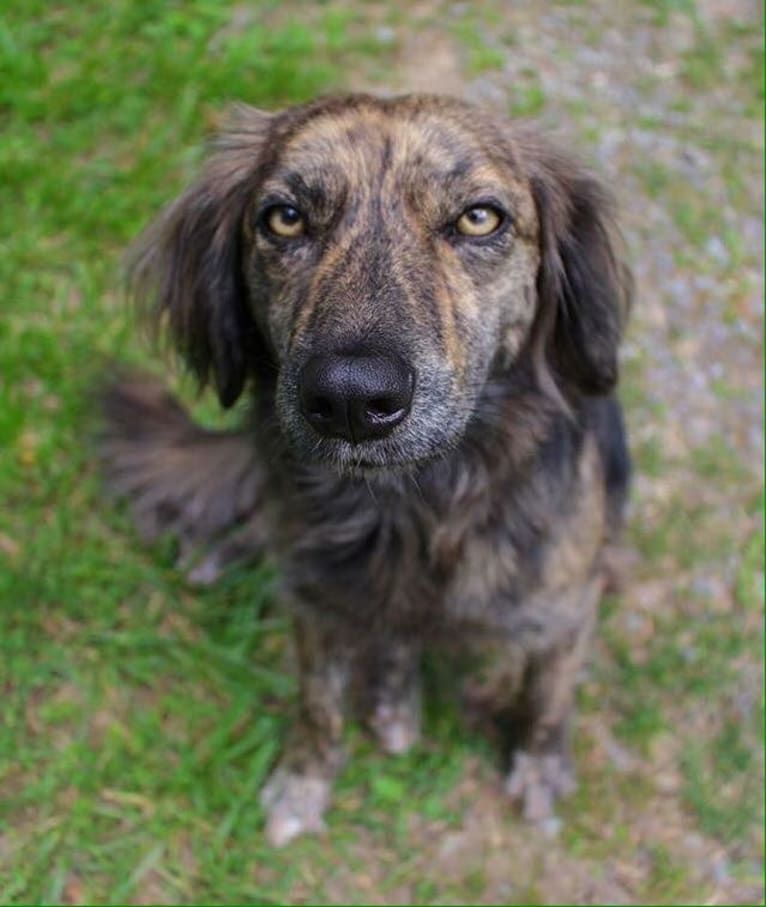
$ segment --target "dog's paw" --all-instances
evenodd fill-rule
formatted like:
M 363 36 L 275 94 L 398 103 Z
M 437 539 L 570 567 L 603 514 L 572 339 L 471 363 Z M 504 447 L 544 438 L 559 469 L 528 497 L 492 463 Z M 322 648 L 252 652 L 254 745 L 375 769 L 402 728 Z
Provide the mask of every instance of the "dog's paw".
M 282 847 L 298 836 L 307 833 L 319 833 L 325 829 L 323 816 L 330 802 L 331 785 L 329 781 L 320 777 L 303 775 L 291 772 L 284 768 L 277 768 L 271 776 L 261 791 L 260 800 L 267 814 L 265 833 L 269 843 L 276 847 Z
M 519 804 L 524 818 L 530 822 L 541 823 L 553 816 L 555 803 L 558 798 L 572 793 L 577 788 L 573 771 L 567 757 L 559 753 L 533 754 L 519 750 L 514 756 L 514 765 L 506 780 L 506 792 L 514 802 Z
M 411 701 L 397 704 L 379 704 L 368 720 L 368 724 L 383 751 L 391 755 L 405 754 L 420 738 L 420 715 L 419 698 L 415 695 Z

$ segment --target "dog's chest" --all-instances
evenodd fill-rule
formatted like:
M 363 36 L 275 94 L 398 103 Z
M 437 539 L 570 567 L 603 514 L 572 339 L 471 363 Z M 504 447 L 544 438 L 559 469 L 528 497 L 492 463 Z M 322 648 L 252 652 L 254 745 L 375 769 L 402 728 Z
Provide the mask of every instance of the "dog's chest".
M 541 546 L 535 532 L 523 519 L 514 518 L 511 496 L 501 488 L 491 489 L 470 481 L 462 483 L 463 494 L 446 484 L 434 489 L 405 479 L 388 487 L 370 487 L 364 483 L 342 482 L 314 486 L 294 495 L 277 517 L 284 577 L 290 595 L 301 607 L 376 631 L 431 635 L 447 631 L 455 624 L 485 626 L 494 610 L 506 610 L 525 594 L 539 568 L 535 556 L 528 552 Z
M 587 578 L 603 540 L 604 505 L 595 447 L 587 442 L 557 479 L 542 469 L 521 482 L 480 480 L 479 475 L 442 476 L 432 483 L 405 480 L 382 487 L 338 479 L 309 483 L 293 489 L 277 516 L 276 529 L 281 538 L 280 557 L 290 599 L 321 616 L 337 618 L 364 631 L 433 636 L 464 633 L 525 632 L 528 624 L 550 623 L 558 599 Z

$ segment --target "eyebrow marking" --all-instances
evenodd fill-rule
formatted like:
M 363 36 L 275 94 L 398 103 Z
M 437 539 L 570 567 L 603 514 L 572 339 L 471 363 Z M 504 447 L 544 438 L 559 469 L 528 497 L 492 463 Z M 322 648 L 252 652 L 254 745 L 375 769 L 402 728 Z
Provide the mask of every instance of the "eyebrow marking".
M 302 174 L 297 171 L 290 171 L 282 177 L 283 183 L 287 186 L 297 199 L 315 206 L 321 205 L 325 200 L 326 194 L 320 182 L 308 183 Z
M 463 158 L 446 173 L 444 177 L 445 181 L 454 181 L 466 177 L 472 169 L 472 161 L 467 158 Z

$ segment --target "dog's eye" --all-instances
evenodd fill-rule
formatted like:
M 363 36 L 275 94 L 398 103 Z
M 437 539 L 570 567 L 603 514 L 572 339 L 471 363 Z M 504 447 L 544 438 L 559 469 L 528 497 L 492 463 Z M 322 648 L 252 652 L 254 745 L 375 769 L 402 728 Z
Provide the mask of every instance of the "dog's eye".
M 455 227 L 460 234 L 470 237 L 483 237 L 495 232 L 500 226 L 503 219 L 501 214 L 494 208 L 484 205 L 478 205 L 466 209 L 456 222 Z
M 288 205 L 278 205 L 273 207 L 266 212 L 265 223 L 269 230 L 277 236 L 290 239 L 302 236 L 305 231 L 305 222 L 301 213 L 296 209 Z

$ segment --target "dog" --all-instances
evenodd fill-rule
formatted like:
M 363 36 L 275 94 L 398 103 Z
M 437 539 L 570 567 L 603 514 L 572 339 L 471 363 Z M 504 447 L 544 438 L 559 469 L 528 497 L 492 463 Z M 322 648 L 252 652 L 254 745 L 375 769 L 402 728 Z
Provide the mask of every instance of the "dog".
M 507 729 L 505 790 L 528 820 L 543 821 L 574 784 L 568 741 L 575 682 L 586 656 L 608 570 L 608 554 L 622 523 L 631 473 L 623 419 L 616 396 L 618 349 L 631 305 L 631 281 L 609 195 L 594 177 L 530 128 L 452 98 L 412 95 L 391 98 L 332 96 L 276 113 L 239 106 L 221 131 L 200 177 L 141 238 L 130 266 L 132 292 L 169 336 L 201 387 L 211 383 L 225 409 L 245 394 L 248 414 L 240 431 L 216 432 L 197 427 L 177 402 L 152 379 L 125 377 L 105 390 L 102 457 L 113 489 L 128 498 L 146 537 L 174 531 L 191 580 L 210 583 L 229 562 L 268 552 L 280 566 L 281 596 L 292 616 L 300 679 L 298 715 L 279 761 L 262 792 L 268 838 L 277 845 L 321 827 L 343 759 L 343 721 L 350 690 L 359 690 L 365 721 L 385 751 L 400 754 L 418 740 L 418 668 L 424 648 L 443 645 L 481 654 L 481 669 L 469 684 L 470 698 Z

